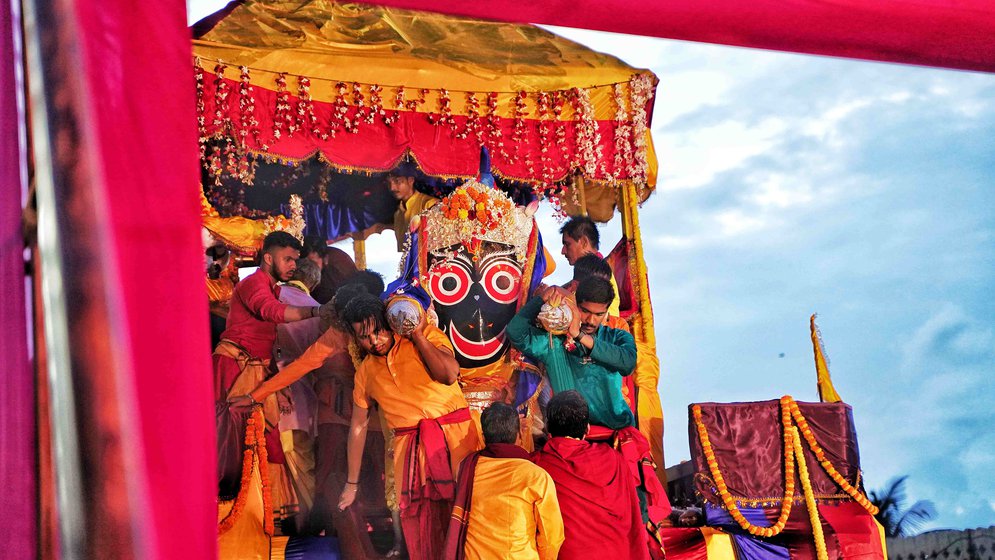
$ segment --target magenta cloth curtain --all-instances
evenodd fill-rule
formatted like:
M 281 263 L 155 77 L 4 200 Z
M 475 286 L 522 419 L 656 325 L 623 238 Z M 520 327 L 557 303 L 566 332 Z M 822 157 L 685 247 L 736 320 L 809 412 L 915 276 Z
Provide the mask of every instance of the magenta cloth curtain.
M 754 48 L 991 72 L 995 72 L 995 4 L 989 0 L 803 0 L 677 0 L 655 1 L 617 0 L 552 0 L 541 2 L 514 0 L 493 0 L 486 2 L 467 2 L 463 0 L 377 0 L 370 3 L 505 21 L 555 25 Z
M 34 378 L 28 351 L 28 330 L 21 216 L 23 189 L 22 165 L 25 160 L 17 124 L 23 120 L 18 110 L 16 97 L 21 86 L 15 76 L 15 64 L 21 59 L 21 50 L 14 33 L 15 25 L 20 26 L 11 10 L 12 2 L 1 2 L 0 7 L 0 146 L 0 286 L 5 287 L 0 308 L 0 361 L 3 365 L 3 376 L 0 382 L 0 488 L 3 492 L 0 534 L 5 559 L 35 558 L 38 540 Z
M 82 77 L 90 137 L 96 140 L 95 152 L 80 155 L 96 162 L 94 184 L 103 189 L 100 197 L 106 200 L 105 249 L 118 260 L 107 281 L 121 306 L 111 309 L 125 328 L 128 344 L 144 466 L 146 504 L 136 506 L 149 530 L 148 559 L 210 559 L 216 556 L 216 532 L 214 423 L 207 306 L 201 245 L 198 191 L 199 179 L 191 47 L 184 0 L 149 2 L 105 0 L 75 2 Z

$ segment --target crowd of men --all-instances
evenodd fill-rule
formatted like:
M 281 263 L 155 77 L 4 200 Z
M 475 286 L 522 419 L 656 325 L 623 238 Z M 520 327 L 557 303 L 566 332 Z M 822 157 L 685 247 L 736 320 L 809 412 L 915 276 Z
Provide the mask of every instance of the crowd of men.
M 395 546 L 387 557 L 406 554 L 413 559 L 513 559 L 660 558 L 663 551 L 647 530 L 647 505 L 664 498 L 659 483 L 645 480 L 648 472 L 618 449 L 646 447 L 624 395 L 623 380 L 636 367 L 637 345 L 617 315 L 618 296 L 610 268 L 598 252 L 598 230 L 589 218 L 573 218 L 562 227 L 563 254 L 574 269 L 574 279 L 563 287 L 541 286 L 505 329 L 512 346 L 542 366 L 554 394 L 545 408 L 545 444 L 531 455 L 520 446 L 521 418 L 515 408 L 499 401 L 484 410 L 478 421 L 471 415 L 459 383 L 459 367 L 449 338 L 423 314 L 422 323 L 407 335 L 396 334 L 389 326 L 381 276 L 345 263 L 320 241 L 302 244 L 285 232 L 271 233 L 264 241 L 259 269 L 236 285 L 222 339 L 214 353 L 217 397 L 236 409 L 264 408 L 272 494 L 287 533 L 337 535 L 345 558 L 369 558 L 375 555 L 355 506 L 364 471 L 374 461 L 381 460 L 386 484 L 383 495 L 394 516 Z M 565 334 L 552 336 L 535 321 L 543 304 L 569 306 L 572 319 Z M 403 227 L 409 211 L 426 208 L 431 201 L 416 199 L 407 178 L 391 178 L 391 189 L 401 201 L 396 227 Z M 367 436 L 370 429 L 385 434 L 379 439 Z

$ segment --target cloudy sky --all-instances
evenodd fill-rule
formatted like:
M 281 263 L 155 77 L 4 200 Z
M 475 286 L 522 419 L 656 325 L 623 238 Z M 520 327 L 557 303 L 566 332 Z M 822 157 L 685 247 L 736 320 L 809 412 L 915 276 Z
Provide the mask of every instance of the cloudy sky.
M 641 213 L 662 366 L 660 389 L 667 423 L 665 442 L 668 465 L 688 458 L 687 407 L 692 402 L 768 400 L 788 393 L 801 400 L 818 400 L 807 317 L 817 311 L 836 387 L 854 411 L 868 490 L 882 487 L 893 476 L 908 474 L 909 497 L 934 501 L 940 516 L 930 527 L 974 527 L 995 524 L 995 195 L 995 76 L 989 75 L 787 54 L 557 28 L 552 30 L 660 76 L 653 126 L 661 171 L 657 193 L 644 204 Z M 369 241 L 372 267 L 389 274 L 397 264 L 390 235 Z M 191 22 L 225 3 L 195 2 L 191 7 Z M 552 233 L 558 225 L 547 215 L 543 223 L 554 254 L 560 248 Z M 619 224 L 610 223 L 601 234 L 609 247 L 619 238 Z

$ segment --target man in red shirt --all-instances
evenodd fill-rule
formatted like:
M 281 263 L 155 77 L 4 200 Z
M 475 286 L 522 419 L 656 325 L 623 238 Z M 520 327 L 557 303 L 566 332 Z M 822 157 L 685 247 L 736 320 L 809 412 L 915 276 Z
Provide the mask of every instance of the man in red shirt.
M 571 390 L 555 394 L 547 406 L 546 423 L 550 438 L 542 449 L 533 455 L 534 462 L 548 472 L 554 482 L 562 516 L 565 536 L 558 558 L 564 560 L 597 558 L 610 559 L 649 560 L 650 554 L 633 476 L 625 458 L 609 445 L 584 441 L 589 427 L 589 410 L 586 400 L 576 391 Z
M 257 271 L 238 283 L 232 295 L 226 326 L 214 355 L 216 396 L 218 400 L 226 400 L 228 394 L 243 394 L 256 387 L 262 379 L 248 386 L 248 390 L 241 392 L 235 391 L 235 383 L 241 385 L 241 362 L 268 365 L 276 337 L 276 324 L 293 322 L 318 316 L 320 307 L 299 307 L 280 303 L 278 282 L 286 282 L 292 278 L 301 249 L 301 243 L 287 232 L 278 231 L 268 234 L 264 240 L 260 265 Z
M 213 354 L 215 396 L 218 401 L 226 401 L 230 395 L 243 395 L 255 388 L 263 381 L 268 372 L 276 336 L 276 324 L 298 321 L 319 316 L 320 306 L 293 306 L 280 302 L 277 282 L 291 280 L 301 248 L 300 242 L 288 233 L 279 231 L 268 234 L 264 240 L 259 269 L 236 285 L 231 299 L 226 328 Z M 261 402 L 267 423 L 267 449 L 271 450 L 270 463 L 278 463 L 274 475 L 279 476 L 284 459 L 279 441 L 279 433 L 274 429 L 280 419 L 275 397 L 270 397 Z

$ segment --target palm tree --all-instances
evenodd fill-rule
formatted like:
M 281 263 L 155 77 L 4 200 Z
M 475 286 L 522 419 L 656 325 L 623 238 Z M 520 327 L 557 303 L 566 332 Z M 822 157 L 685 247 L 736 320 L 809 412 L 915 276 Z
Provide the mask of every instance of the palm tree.
M 905 485 L 908 474 L 891 480 L 883 491 L 870 491 L 870 501 L 879 508 L 879 512 L 875 517 L 883 527 L 887 537 L 896 537 L 911 536 L 917 533 L 925 523 L 933 519 L 937 514 L 934 504 L 927 500 L 916 501 L 912 506 L 906 509 L 905 504 L 907 499 Z

